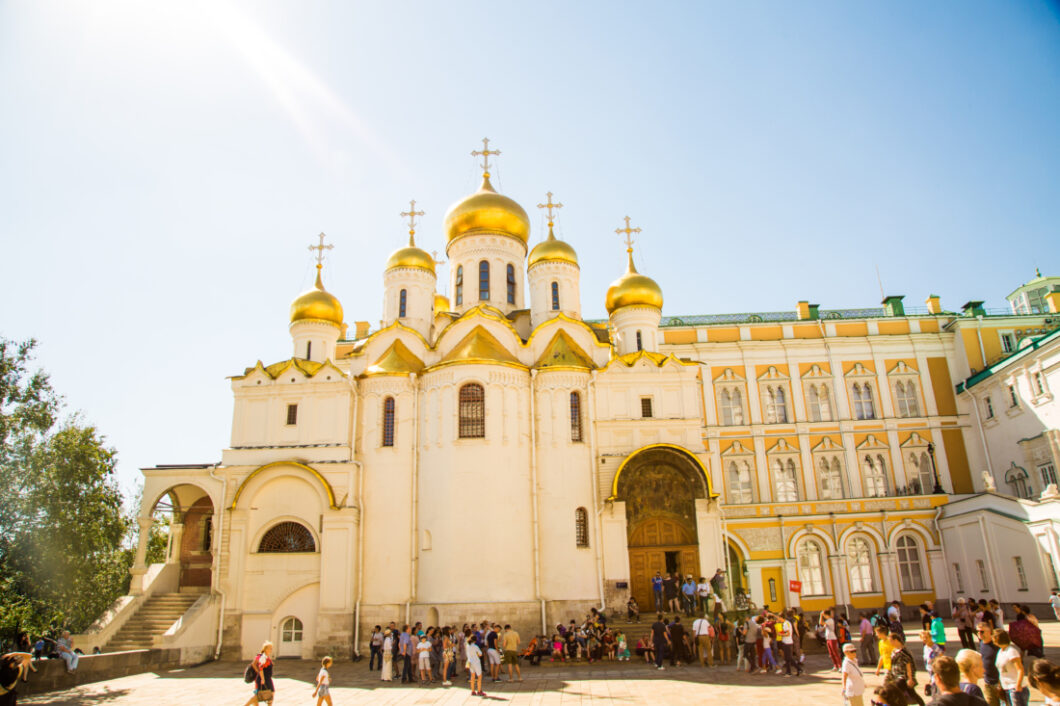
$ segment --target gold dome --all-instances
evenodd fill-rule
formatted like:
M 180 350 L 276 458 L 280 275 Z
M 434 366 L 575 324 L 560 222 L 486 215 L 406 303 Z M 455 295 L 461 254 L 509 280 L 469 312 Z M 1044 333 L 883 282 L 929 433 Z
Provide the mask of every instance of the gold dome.
M 525 245 L 529 239 L 530 222 L 525 210 L 513 200 L 496 192 L 493 188 L 487 172 L 483 177 L 482 185 L 478 191 L 451 206 L 445 217 L 445 226 L 448 244 L 466 234 L 476 232 L 496 232 L 518 239 Z
M 605 305 L 609 314 L 620 308 L 628 306 L 649 306 L 662 310 L 663 296 L 660 286 L 652 279 L 637 272 L 632 259 L 632 248 L 628 251 L 628 263 L 626 273 L 612 283 L 607 291 Z
M 291 323 L 306 320 L 316 320 L 334 324 L 341 327 L 343 323 L 343 308 L 338 299 L 324 289 L 321 279 L 321 265 L 317 264 L 317 276 L 314 288 L 306 291 L 301 294 L 291 303 L 290 316 Z
M 444 295 L 437 293 L 434 296 L 434 314 L 451 311 L 451 305 L 449 299 Z
M 388 270 L 399 267 L 419 268 L 435 274 L 435 262 L 431 254 L 417 247 L 414 242 L 413 232 L 410 232 L 409 245 L 393 252 L 387 261 L 385 269 Z
M 565 242 L 555 238 L 550 224 L 548 238 L 534 246 L 529 255 L 528 267 L 532 267 L 539 262 L 550 261 L 566 262 L 577 266 L 578 262 L 576 253 L 572 246 Z

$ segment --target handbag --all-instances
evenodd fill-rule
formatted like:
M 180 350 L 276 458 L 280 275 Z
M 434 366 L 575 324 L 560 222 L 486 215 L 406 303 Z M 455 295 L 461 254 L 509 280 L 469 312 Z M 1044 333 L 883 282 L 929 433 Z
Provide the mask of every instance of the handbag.
M 262 689 L 257 692 L 256 696 L 258 702 L 267 702 L 272 700 L 274 695 L 273 690 L 267 689 Z

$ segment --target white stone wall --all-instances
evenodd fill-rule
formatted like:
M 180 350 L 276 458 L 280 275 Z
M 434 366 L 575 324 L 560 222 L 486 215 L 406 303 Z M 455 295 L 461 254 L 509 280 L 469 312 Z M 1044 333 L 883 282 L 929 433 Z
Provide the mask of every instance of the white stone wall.
M 570 263 L 553 261 L 545 261 L 534 264 L 529 270 L 528 274 L 530 290 L 531 326 L 535 329 L 540 323 L 561 313 L 576 320 L 581 318 L 580 289 L 579 285 L 580 271 L 578 266 Z M 560 309 L 556 310 L 552 308 L 552 282 L 558 284 Z
M 527 252 L 526 245 L 516 238 L 500 234 L 486 233 L 474 233 L 459 237 L 447 246 L 450 275 L 449 297 L 454 311 L 461 313 L 480 304 L 489 304 L 507 314 L 514 310 L 523 308 L 526 297 L 524 277 L 525 260 Z M 484 260 L 490 263 L 490 296 L 488 300 L 481 300 L 479 290 L 479 263 Z M 507 302 L 506 270 L 508 265 L 513 265 L 515 280 L 515 304 Z M 456 279 L 458 269 L 463 266 L 463 303 L 457 303 Z
M 429 335 L 432 322 L 434 301 L 436 286 L 436 275 L 421 268 L 397 267 L 386 271 L 384 275 L 383 316 L 383 327 L 388 326 L 396 321 L 415 330 L 425 337 Z M 405 317 L 400 317 L 400 293 L 403 289 L 406 293 L 406 302 Z

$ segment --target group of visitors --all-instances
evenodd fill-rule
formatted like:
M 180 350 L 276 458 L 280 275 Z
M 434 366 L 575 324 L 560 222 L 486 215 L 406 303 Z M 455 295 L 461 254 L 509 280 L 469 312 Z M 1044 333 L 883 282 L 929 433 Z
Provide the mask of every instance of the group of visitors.
M 692 574 L 687 574 L 683 581 L 679 572 L 667 572 L 664 577 L 663 572 L 656 572 L 655 576 L 651 579 L 655 611 L 659 613 L 666 612 L 682 612 L 687 616 L 691 616 L 698 610 L 704 615 L 708 613 L 708 606 L 711 599 L 724 610 L 721 597 L 726 589 L 725 572 L 722 568 L 718 568 L 709 583 L 705 577 L 699 577 L 698 582 L 694 580 Z

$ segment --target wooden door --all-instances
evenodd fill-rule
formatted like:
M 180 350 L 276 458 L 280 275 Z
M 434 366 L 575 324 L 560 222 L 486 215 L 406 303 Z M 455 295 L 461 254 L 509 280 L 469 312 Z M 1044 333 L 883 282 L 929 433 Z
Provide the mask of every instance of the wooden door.
M 657 571 L 662 574 L 667 573 L 667 553 L 671 554 L 676 561 L 676 568 L 682 577 L 691 573 L 696 580 L 700 574 L 698 545 L 695 541 L 694 534 L 681 524 L 672 520 L 663 518 L 651 518 L 637 525 L 630 534 L 628 544 L 630 567 L 630 591 L 637 601 L 643 613 L 654 612 L 654 600 L 651 581 Z

